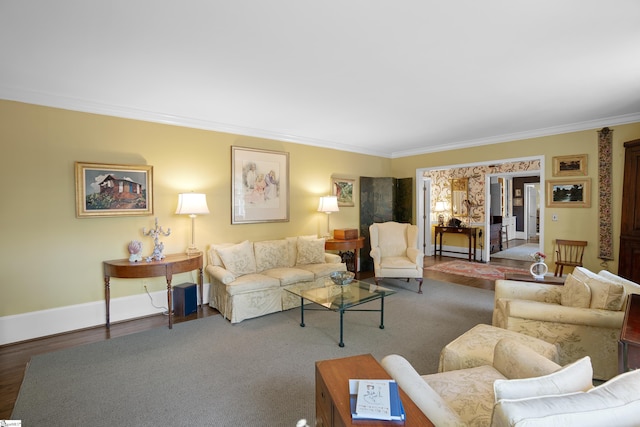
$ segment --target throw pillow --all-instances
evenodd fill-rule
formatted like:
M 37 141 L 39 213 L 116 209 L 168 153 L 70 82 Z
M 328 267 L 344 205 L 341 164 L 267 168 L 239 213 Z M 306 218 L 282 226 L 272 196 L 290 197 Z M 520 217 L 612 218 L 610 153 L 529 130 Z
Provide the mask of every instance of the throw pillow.
M 570 393 L 588 391 L 593 387 L 592 382 L 593 370 L 589 356 L 585 356 L 577 361 L 567 365 L 554 373 L 538 377 L 509 380 L 496 380 L 494 383 L 494 392 L 496 402 L 503 399 L 521 399 L 526 398 Z
M 319 239 L 299 238 L 297 241 L 297 255 L 296 264 L 300 265 L 324 263 L 324 252 L 325 240 L 321 238 Z
M 224 265 L 224 267 L 237 277 L 248 274 L 256 273 L 256 266 L 252 243 L 247 240 L 241 243 L 228 247 L 218 249 L 218 253 Z
M 624 286 L 620 284 L 598 275 L 582 267 L 575 267 L 573 275 L 580 280 L 586 283 L 591 288 L 591 301 L 590 308 L 610 310 L 617 311 L 621 310 L 625 297 L 625 291 Z
M 286 240 L 273 240 L 271 241 L 266 241 L 254 242 L 254 249 L 256 264 L 257 272 L 268 270 L 274 268 L 279 268 L 288 267 L 288 244 Z
M 565 306 L 581 308 L 589 308 L 591 303 L 591 288 L 584 282 L 575 277 L 569 273 L 562 289 L 561 298 L 561 305 Z

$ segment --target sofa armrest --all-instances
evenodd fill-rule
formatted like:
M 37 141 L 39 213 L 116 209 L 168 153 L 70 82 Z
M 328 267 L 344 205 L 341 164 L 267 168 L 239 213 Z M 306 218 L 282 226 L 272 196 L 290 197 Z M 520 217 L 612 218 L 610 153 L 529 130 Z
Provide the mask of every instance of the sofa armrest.
M 516 379 L 536 377 L 549 374 L 554 372 L 562 367 L 558 364 L 533 350 L 529 347 L 513 339 L 507 338 L 502 338 L 496 345 L 494 350 L 493 367 L 508 379 Z
M 439 394 L 431 388 L 404 357 L 393 354 L 387 356 L 382 359 L 381 364 L 390 376 L 397 382 L 399 387 L 405 392 L 412 401 L 430 420 L 435 426 L 463 426 L 465 425 L 457 414 L 453 411 Z
M 620 329 L 622 325 L 624 315 L 624 311 L 615 311 L 599 309 L 585 308 L 579 308 L 541 302 L 524 300 L 507 300 L 500 304 L 501 309 L 505 310 L 504 314 L 505 318 L 510 317 L 522 318 L 530 320 L 597 327 L 615 329 Z
M 220 266 L 211 265 L 207 265 L 206 272 L 213 278 L 222 284 L 226 285 L 236 280 L 236 276 L 227 270 Z
M 370 256 L 373 258 L 374 264 L 378 265 L 380 264 L 381 256 L 381 252 L 379 248 L 375 247 L 373 248 L 372 248 L 370 252 Z
M 419 268 L 423 268 L 424 260 L 424 254 L 419 250 L 416 248 L 410 247 L 408 248 L 407 249 L 407 255 L 410 260 L 416 264 Z
M 325 263 L 334 264 L 341 263 L 342 261 L 340 256 L 336 254 L 326 253 L 324 253 L 324 255 Z
M 530 282 L 525 282 L 509 280 L 495 280 L 495 301 L 502 298 L 511 299 L 515 299 L 530 300 L 551 303 L 555 303 L 559 304 L 561 300 L 562 286 Z

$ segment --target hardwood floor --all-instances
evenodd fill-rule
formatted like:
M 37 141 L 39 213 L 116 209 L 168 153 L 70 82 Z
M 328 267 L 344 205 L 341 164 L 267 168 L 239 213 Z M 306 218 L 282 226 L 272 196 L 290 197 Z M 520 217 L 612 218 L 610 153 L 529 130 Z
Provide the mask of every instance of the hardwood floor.
M 9 419 L 11 415 L 24 375 L 27 366 L 32 356 L 76 346 L 104 340 L 159 327 L 167 327 L 167 319 L 163 314 L 112 324 L 109 332 L 103 327 L 95 327 L 8 345 L 0 346 L 0 420 Z M 442 281 L 480 288 L 494 290 L 494 280 L 480 279 L 425 270 L 424 277 Z M 177 317 L 173 320 L 176 323 L 219 314 L 216 310 L 204 305 L 198 312 L 186 317 Z M 491 264 L 502 265 L 525 268 L 529 266 L 530 262 L 501 259 L 494 259 Z M 425 267 L 457 259 L 448 257 L 425 257 Z M 360 273 L 359 278 L 371 277 L 373 273 Z

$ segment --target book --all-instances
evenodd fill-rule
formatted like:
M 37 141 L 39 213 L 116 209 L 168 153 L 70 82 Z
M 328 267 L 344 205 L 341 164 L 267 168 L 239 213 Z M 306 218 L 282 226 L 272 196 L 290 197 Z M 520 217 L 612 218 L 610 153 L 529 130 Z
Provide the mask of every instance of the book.
M 398 420 L 405 420 L 405 412 L 399 394 L 397 383 L 392 380 L 365 380 L 349 379 L 349 385 L 350 403 L 352 418 L 357 419 Z

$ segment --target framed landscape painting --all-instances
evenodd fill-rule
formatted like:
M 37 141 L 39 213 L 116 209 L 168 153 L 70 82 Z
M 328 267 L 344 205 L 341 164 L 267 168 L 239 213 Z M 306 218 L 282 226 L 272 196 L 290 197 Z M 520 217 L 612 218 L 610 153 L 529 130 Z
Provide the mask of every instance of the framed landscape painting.
M 284 222 L 289 221 L 289 153 L 232 146 L 232 175 L 231 179 L 232 187 L 232 224 L 271 222 Z
M 581 179 L 573 179 L 546 181 L 546 198 L 548 207 L 590 207 L 591 203 L 591 182 L 590 178 L 585 178 Z
M 119 216 L 147 216 L 153 214 L 153 167 L 144 165 L 140 166 L 91 163 L 75 162 L 76 200 L 76 214 L 77 218 Z
M 580 154 L 582 155 L 559 156 L 553 157 L 553 176 L 559 177 L 562 176 L 587 176 L 587 154 Z
M 337 196 L 338 207 L 354 207 L 354 202 L 353 195 L 354 181 L 353 179 L 332 178 L 332 195 Z

